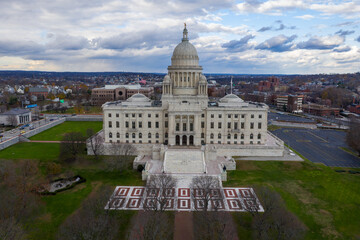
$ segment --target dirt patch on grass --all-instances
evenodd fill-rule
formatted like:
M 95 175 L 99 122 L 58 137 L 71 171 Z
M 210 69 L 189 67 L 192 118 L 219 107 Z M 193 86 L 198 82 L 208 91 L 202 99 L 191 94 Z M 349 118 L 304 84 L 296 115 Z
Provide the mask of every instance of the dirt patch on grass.
M 289 170 L 298 170 L 303 169 L 303 164 L 299 162 L 284 162 L 283 164 L 284 168 L 288 169 Z
M 236 161 L 236 166 L 237 170 L 243 171 L 250 170 L 259 170 L 259 167 L 255 165 L 255 162 L 253 161 Z
M 47 222 L 51 222 L 52 216 L 50 213 L 46 213 L 48 214 L 45 214 L 39 217 L 38 219 L 41 221 Z

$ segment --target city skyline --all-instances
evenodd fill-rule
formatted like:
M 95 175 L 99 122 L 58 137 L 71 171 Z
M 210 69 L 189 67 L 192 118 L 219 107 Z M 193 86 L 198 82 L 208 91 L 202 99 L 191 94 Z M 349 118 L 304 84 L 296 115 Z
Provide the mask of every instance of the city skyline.
M 1 25 L 0 50 L 0 70 L 76 71 L 81 72 L 94 71 L 165 72 L 173 48 L 180 40 L 184 22 L 186 22 L 191 43 L 196 47 L 205 73 L 266 74 L 352 73 L 360 70 L 360 18 L 357 14 L 360 10 L 360 1 L 221 1 L 198 1 L 194 2 L 166 1 L 147 2 L 143 1 L 60 1 L 38 1 L 30 3 L 23 1 L 0 2 Z

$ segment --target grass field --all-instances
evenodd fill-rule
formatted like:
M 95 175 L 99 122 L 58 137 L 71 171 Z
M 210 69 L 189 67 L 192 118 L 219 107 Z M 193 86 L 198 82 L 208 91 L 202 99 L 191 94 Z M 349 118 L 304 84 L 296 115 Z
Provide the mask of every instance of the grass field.
M 272 188 L 279 192 L 286 202 L 287 208 L 298 216 L 308 228 L 306 239 L 353 239 L 360 236 L 360 219 L 359 215 L 360 211 L 360 175 L 356 174 L 342 173 L 337 173 L 331 168 L 321 165 L 317 165 L 307 161 L 303 162 L 269 162 L 239 161 L 237 164 L 237 171 L 229 171 L 228 180 L 223 186 L 249 186 L 264 185 Z M 245 238 L 250 238 L 251 234 L 250 225 L 251 218 L 245 214 L 239 213 L 233 213 L 234 217 L 238 225 L 239 234 Z
M 75 131 L 80 132 L 85 135 L 88 128 L 92 128 L 95 132 L 97 132 L 102 129 L 102 122 L 75 122 L 67 121 L 47 130 L 40 133 L 30 138 L 30 140 L 52 141 L 61 141 L 64 134 L 70 132 Z
M 16 160 L 23 159 L 32 159 L 42 161 L 50 161 L 57 160 L 59 155 L 60 148 L 60 144 L 56 143 L 39 143 L 25 142 L 21 142 L 23 143 L 18 143 L 0 151 L 0 159 Z

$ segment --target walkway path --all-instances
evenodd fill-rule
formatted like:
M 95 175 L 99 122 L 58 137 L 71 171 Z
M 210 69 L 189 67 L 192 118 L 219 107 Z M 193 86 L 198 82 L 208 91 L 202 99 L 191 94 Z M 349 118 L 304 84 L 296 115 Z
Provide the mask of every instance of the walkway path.
M 193 225 L 193 221 L 192 212 L 176 212 L 175 216 L 174 227 L 174 240 L 182 240 L 184 239 L 189 240 L 193 240 L 194 238 Z

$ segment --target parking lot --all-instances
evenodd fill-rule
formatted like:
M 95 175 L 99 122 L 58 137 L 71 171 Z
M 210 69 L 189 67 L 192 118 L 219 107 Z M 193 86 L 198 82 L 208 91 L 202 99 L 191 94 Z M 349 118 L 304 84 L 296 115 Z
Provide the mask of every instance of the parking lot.
M 328 166 L 337 167 L 349 167 L 360 168 L 360 158 L 353 155 L 341 149 L 341 147 L 345 147 L 350 148 L 346 145 L 345 140 L 346 132 L 334 130 L 315 129 L 313 130 L 307 129 L 285 128 L 274 130 L 272 133 L 279 137 L 287 144 L 312 162 L 322 163 Z
M 276 113 L 270 112 L 268 115 L 268 120 L 283 121 L 299 122 L 302 123 L 314 123 L 317 121 L 303 117 L 291 115 L 287 114 L 288 113 L 283 114 L 282 112 L 278 112 Z

